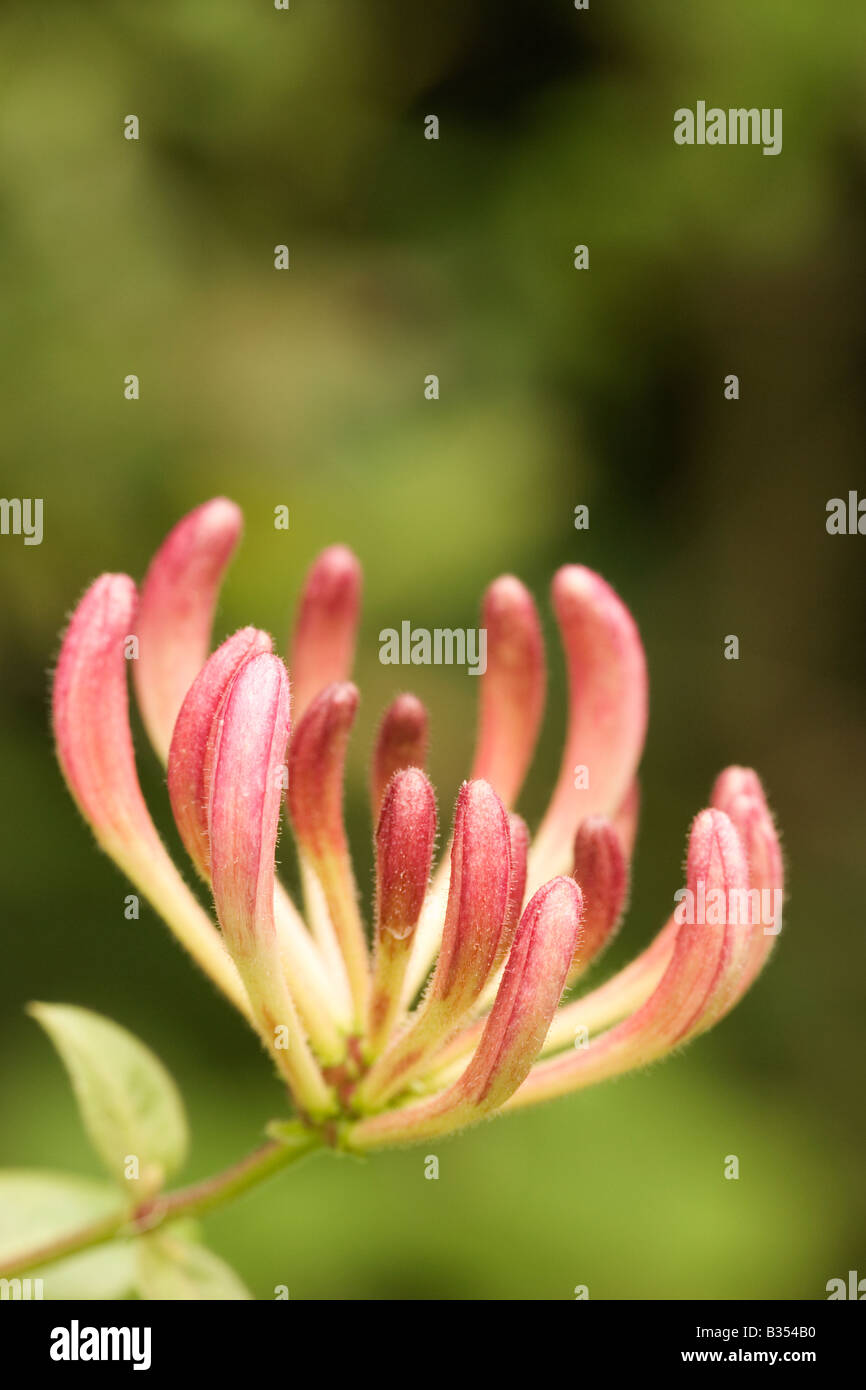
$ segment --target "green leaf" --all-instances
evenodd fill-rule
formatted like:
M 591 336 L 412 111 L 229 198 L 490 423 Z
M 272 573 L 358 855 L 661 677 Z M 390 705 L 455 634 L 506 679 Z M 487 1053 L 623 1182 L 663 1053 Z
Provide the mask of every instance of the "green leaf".
M 68 1070 L 86 1131 L 112 1177 L 141 1200 L 159 1189 L 167 1176 L 181 1165 L 187 1150 L 188 1131 L 182 1102 L 174 1081 L 154 1054 L 129 1032 L 107 1018 L 78 1006 L 33 1004 L 29 1010 L 51 1038 Z
M 50 1171 L 7 1170 L 0 1173 L 0 1263 L 13 1260 L 42 1245 L 50 1243 L 89 1224 L 123 1212 L 125 1205 L 114 1188 L 105 1183 Z M 135 1255 L 132 1242 L 116 1240 L 105 1245 L 29 1271 L 22 1279 L 22 1291 L 48 1299 L 116 1299 L 126 1297 L 134 1290 L 136 1277 Z
M 251 1295 L 233 1270 L 214 1253 L 169 1231 L 137 1240 L 138 1270 L 138 1284 L 142 1297 L 148 1300 L 227 1301 L 249 1300 Z

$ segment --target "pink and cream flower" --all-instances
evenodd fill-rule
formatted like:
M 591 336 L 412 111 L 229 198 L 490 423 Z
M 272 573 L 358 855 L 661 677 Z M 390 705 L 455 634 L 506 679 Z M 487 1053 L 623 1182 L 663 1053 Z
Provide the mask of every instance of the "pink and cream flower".
M 540 624 L 532 598 L 518 578 L 502 576 L 488 588 L 481 612 L 489 643 L 472 774 L 459 790 L 447 852 L 434 870 L 437 806 L 425 769 L 428 713 L 415 696 L 400 693 L 381 718 L 370 773 L 377 886 L 369 931 L 364 920 L 342 814 L 345 757 L 360 698 L 350 679 L 360 611 L 361 571 L 351 551 L 331 546 L 312 565 L 300 599 L 288 669 L 264 631 L 244 627 L 208 654 L 219 588 L 243 528 L 238 507 L 220 497 L 181 519 L 155 555 L 139 593 L 127 575 L 106 573 L 86 591 L 67 628 L 55 676 L 52 711 L 58 757 L 70 791 L 99 843 L 164 919 L 198 964 L 256 1029 L 303 1118 L 340 1146 L 361 1153 L 457 1130 L 499 1110 L 512 1110 L 581 1088 L 653 1062 L 715 1024 L 736 1004 L 761 970 L 778 934 L 751 911 L 698 922 L 672 914 L 652 943 L 626 967 L 587 993 L 583 977 L 617 932 L 626 903 L 638 810 L 637 773 L 648 715 L 644 651 L 632 616 L 607 582 L 583 566 L 565 565 L 554 577 L 552 593 L 569 679 L 568 727 L 560 774 L 535 835 L 512 809 L 530 762 L 543 714 L 546 674 Z M 780 845 L 759 779 L 748 768 L 724 770 L 688 835 L 687 888 L 747 902 L 784 890 Z M 172 812 L 193 868 L 214 899 L 214 919 L 174 865 L 154 825 L 139 786 L 128 712 L 127 660 L 144 725 L 166 772 Z M 283 804 L 297 844 L 303 913 L 276 876 L 275 857 Z

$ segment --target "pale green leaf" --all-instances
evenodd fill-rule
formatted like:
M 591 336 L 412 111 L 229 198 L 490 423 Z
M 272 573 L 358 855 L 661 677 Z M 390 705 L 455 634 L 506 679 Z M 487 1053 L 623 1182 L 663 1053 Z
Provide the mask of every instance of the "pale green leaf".
M 106 1183 L 50 1171 L 8 1170 L 0 1172 L 0 1263 L 10 1261 L 91 1224 L 121 1213 L 125 1205 L 114 1188 Z M 116 1240 L 90 1250 L 28 1271 L 16 1286 L 13 1282 L 6 1288 L 7 1296 L 52 1299 L 113 1299 L 127 1297 L 135 1287 L 136 1270 L 132 1242 Z
M 134 1036 L 110 1020 L 80 1006 L 32 1004 L 29 1011 L 45 1029 L 57 1049 L 70 1075 L 82 1118 L 91 1141 L 112 1176 L 139 1199 L 152 1194 L 183 1161 L 187 1146 L 187 1126 L 182 1101 L 172 1078 L 154 1054 Z
M 225 1301 L 249 1300 L 251 1295 L 231 1268 L 214 1253 L 171 1232 L 165 1232 L 137 1240 L 138 1270 L 138 1285 L 142 1297 L 148 1300 Z

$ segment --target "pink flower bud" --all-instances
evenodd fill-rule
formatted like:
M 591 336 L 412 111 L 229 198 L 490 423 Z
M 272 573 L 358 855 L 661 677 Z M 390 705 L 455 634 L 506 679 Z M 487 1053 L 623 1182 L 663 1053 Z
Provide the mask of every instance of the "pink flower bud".
M 712 1003 L 714 990 L 723 984 L 734 937 L 728 920 L 711 924 L 709 912 L 706 921 L 683 922 L 678 929 L 673 952 L 659 984 L 648 999 L 633 1015 L 593 1040 L 589 1046 L 538 1063 L 509 1104 L 509 1109 L 587 1086 L 645 1064 L 665 1054 L 699 1028 Z M 719 891 L 726 897 L 747 885 L 747 868 L 739 836 L 727 816 L 716 809 L 700 812 L 692 826 L 687 865 L 687 887 L 695 902 L 701 896 L 701 884 L 707 902 L 712 902 L 710 895 Z
M 428 885 L 437 825 L 435 795 L 427 777 L 419 769 L 411 768 L 396 772 L 386 792 L 376 836 L 377 884 L 377 935 L 385 934 L 396 940 L 405 940 L 415 928 Z
M 541 1046 L 559 1002 L 578 937 L 582 906 L 581 891 L 573 879 L 555 879 L 536 892 L 521 918 L 495 1002 L 475 1054 L 462 1076 L 445 1092 L 422 1102 L 360 1121 L 349 1133 L 348 1146 L 363 1153 L 386 1145 L 405 1143 L 460 1129 L 502 1106 L 524 1081 Z
M 450 1002 L 457 1013 L 461 1012 L 477 998 L 492 971 L 507 913 L 511 883 L 511 834 L 508 819 L 498 795 L 486 781 L 469 781 L 462 785 L 456 808 L 451 855 L 451 873 L 441 948 L 429 995 L 430 1002 Z
M 207 658 L 213 619 L 222 579 L 242 532 L 242 514 L 234 503 L 222 497 L 207 502 L 186 515 L 171 531 L 152 560 L 143 585 L 137 625 L 140 653 L 134 672 L 137 698 L 145 726 L 159 757 L 166 759 L 177 714 L 190 686 Z
M 582 822 L 575 839 L 573 876 L 581 886 L 585 905 L 585 914 L 580 951 L 573 962 L 569 983 L 578 978 L 613 938 L 624 910 L 628 893 L 628 867 L 620 837 L 610 822 L 600 817 L 591 817 Z
M 428 746 L 428 716 L 424 705 L 413 694 L 405 693 L 396 697 L 384 714 L 380 724 L 371 768 L 371 792 L 374 821 L 378 820 L 385 792 L 394 774 L 400 770 L 412 767 L 422 768 L 426 765 Z
M 564 756 L 554 794 L 536 838 L 530 858 L 530 888 L 565 868 L 578 824 L 589 815 L 613 816 L 630 789 L 642 751 L 647 719 L 647 676 L 644 652 L 634 620 L 621 600 L 601 577 L 582 566 L 570 565 L 558 570 L 551 592 L 566 656 L 569 684 L 569 722 Z
M 253 657 L 272 650 L 269 635 L 249 626 L 230 638 L 208 659 L 189 691 L 176 721 L 168 762 L 168 784 L 172 807 L 181 837 L 201 876 L 210 881 L 210 856 L 208 813 L 212 781 L 215 737 L 225 700 L 239 670 Z M 276 927 L 287 983 L 304 1025 L 321 1058 L 334 1063 L 342 1058 L 345 1048 L 337 1023 L 339 1008 L 334 999 L 334 992 L 315 944 L 303 920 L 280 884 L 275 882 Z
M 356 1102 L 362 1109 L 380 1103 L 402 1088 L 459 1026 L 480 995 L 493 970 L 508 908 L 511 875 L 509 823 L 501 801 L 487 782 L 464 782 L 457 801 L 451 856 L 451 874 L 441 949 L 430 987 L 419 1010 L 407 1029 L 373 1066 L 356 1091 Z
M 56 671 L 53 690 L 53 718 L 58 757 L 70 791 L 104 849 L 118 857 L 139 852 L 139 843 L 152 850 L 159 842 L 140 790 L 128 718 L 126 643 L 134 632 L 137 598 L 134 582 L 124 574 L 107 574 L 95 581 L 77 607 L 66 633 Z
M 274 861 L 282 793 L 281 769 L 284 763 L 289 731 L 289 681 L 280 658 L 264 653 L 242 664 L 227 695 L 215 734 L 209 818 L 213 891 L 225 938 L 231 942 L 234 955 L 250 955 L 263 940 L 274 935 L 273 895 Z
M 482 608 L 481 625 L 487 632 L 487 668 L 481 679 L 479 722 L 477 748 L 471 776 L 475 779 L 485 779 L 492 785 L 506 806 L 512 803 L 520 789 L 534 750 L 544 706 L 546 675 L 543 641 L 535 604 L 523 584 L 510 574 L 496 580 L 487 590 Z
M 422 771 L 412 768 L 397 772 L 390 783 L 385 796 L 376 836 L 377 881 L 376 892 L 376 944 L 369 1031 L 370 1055 L 375 1055 L 388 1035 L 399 1010 L 402 984 L 414 932 L 428 886 L 437 825 L 435 798 L 432 787 Z
M 523 912 L 497 996 L 477 1051 L 456 1088 L 480 1110 L 491 1110 L 501 1106 L 524 1080 L 541 1047 L 562 994 L 570 964 L 578 945 L 583 904 L 580 886 L 572 879 L 559 877 L 539 889 Z
M 58 759 L 69 789 L 100 844 L 166 920 L 184 946 L 238 1008 L 249 1016 L 249 1004 L 245 991 L 211 921 L 179 875 L 160 840 L 143 799 L 137 775 L 128 714 L 126 650 L 135 628 L 136 588 L 129 576 L 107 573 L 95 582 L 80 601 L 64 637 L 53 686 L 53 721 Z
M 344 854 L 347 848 L 343 817 L 343 788 L 345 761 L 350 733 L 357 713 L 359 698 L 357 688 L 350 683 L 332 684 L 318 695 L 295 729 L 290 750 L 288 800 L 294 828 L 300 845 L 314 860 L 330 853 Z
M 168 757 L 168 789 L 175 820 L 182 840 L 199 873 L 208 881 L 210 873 L 210 856 L 208 834 L 209 766 L 213 751 L 209 746 L 215 718 L 221 703 L 241 667 L 254 656 L 272 651 L 271 639 L 267 634 L 251 626 L 240 630 L 222 644 L 207 661 L 192 684 L 176 720 Z
M 333 1098 L 308 1047 L 283 976 L 274 920 L 275 854 L 282 794 L 282 776 L 289 733 L 289 683 L 285 667 L 277 657 L 263 652 L 242 664 L 224 700 L 215 730 L 209 824 L 213 893 L 224 936 L 248 991 L 263 1042 L 284 1075 L 299 1106 L 307 1113 L 324 1116 L 332 1109 Z M 287 1044 L 281 1045 L 280 1030 L 286 1033 Z
M 342 802 L 345 760 L 349 736 L 358 707 L 358 691 L 350 682 L 328 685 L 314 700 L 296 728 L 290 749 L 288 803 L 303 862 L 312 868 L 325 901 L 329 922 L 318 915 L 313 924 L 324 952 L 334 961 L 337 946 L 348 978 L 359 1027 L 365 1020 L 369 987 L 369 959 L 363 925 L 358 910 L 357 895 L 343 820 Z
M 294 686 L 295 719 L 299 721 L 314 698 L 329 684 L 346 681 L 352 669 L 359 616 L 362 578 L 360 565 L 352 552 L 344 546 L 334 544 L 319 555 L 308 572 L 299 602 L 292 644 L 290 667 Z

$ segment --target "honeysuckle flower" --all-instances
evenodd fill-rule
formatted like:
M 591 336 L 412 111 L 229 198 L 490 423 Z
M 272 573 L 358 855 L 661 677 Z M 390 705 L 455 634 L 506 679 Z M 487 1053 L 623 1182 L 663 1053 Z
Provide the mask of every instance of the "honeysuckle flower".
M 140 599 L 128 575 L 102 575 L 81 599 L 64 638 L 54 683 L 53 714 L 58 757 L 71 792 L 100 845 L 147 897 L 203 969 L 255 1027 L 305 1124 L 335 1145 L 360 1153 L 450 1132 L 486 1117 L 567 1093 L 656 1061 L 721 1021 L 756 979 L 776 941 L 784 882 L 778 836 L 757 773 L 737 766 L 724 769 L 690 829 L 685 890 L 673 891 L 668 919 L 651 944 L 608 980 L 584 992 L 583 981 L 619 928 L 628 896 L 639 803 L 637 774 L 648 716 L 646 662 L 634 620 L 611 586 L 583 566 L 567 565 L 553 579 L 553 599 L 569 680 L 568 728 L 562 764 L 547 811 L 534 835 L 514 810 L 542 719 L 546 676 L 540 625 L 532 597 L 513 575 L 495 580 L 483 598 L 482 621 L 488 633 L 488 666 L 481 678 L 476 752 L 435 871 L 436 797 L 426 774 L 429 714 L 412 693 L 398 693 L 378 724 L 369 772 L 377 883 L 368 932 L 343 818 L 343 772 L 360 696 L 349 680 L 358 631 L 361 575 L 355 556 L 333 545 L 312 564 L 301 594 L 288 671 L 267 633 L 250 625 L 209 652 L 220 583 L 241 531 L 235 504 L 216 498 L 176 525 L 151 562 Z M 142 719 L 167 772 L 169 802 L 193 869 L 216 906 L 211 917 L 174 866 L 154 826 L 138 783 L 128 709 L 126 667 L 131 664 Z M 304 905 L 300 910 L 276 875 L 276 843 L 282 814 L 294 835 Z M 713 906 L 698 921 L 682 902 Z

